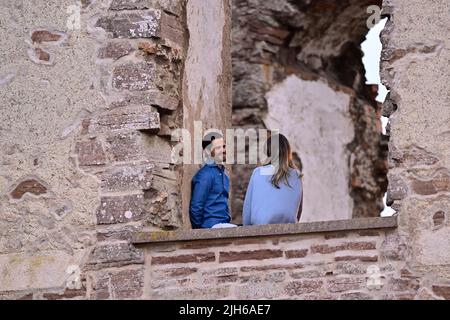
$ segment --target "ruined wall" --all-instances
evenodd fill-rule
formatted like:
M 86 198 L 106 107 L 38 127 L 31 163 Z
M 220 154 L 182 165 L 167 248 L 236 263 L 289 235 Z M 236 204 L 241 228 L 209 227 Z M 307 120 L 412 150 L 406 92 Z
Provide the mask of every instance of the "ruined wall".
M 383 111 L 389 118 L 390 135 L 389 146 L 389 178 L 388 200 L 399 213 L 399 240 L 407 244 L 408 252 L 406 258 L 411 269 L 426 282 L 440 282 L 449 284 L 450 258 L 450 229 L 448 216 L 450 209 L 449 195 L 450 191 L 450 97 L 448 88 L 449 76 L 448 67 L 450 52 L 448 1 L 435 1 L 431 2 L 390 0 L 384 2 L 384 10 L 391 17 L 382 35 L 383 47 L 381 71 L 383 83 L 392 91 Z M 442 287 L 448 299 L 450 287 Z
M 73 1 L 1 1 L 1 25 L 8 30 L 1 33 L 0 83 L 1 87 L 0 144 L 2 152 L 0 160 L 0 292 L 12 292 L 18 297 L 33 291 L 38 298 L 54 298 L 61 294 L 72 297 L 95 293 L 104 279 L 122 274 L 90 271 L 101 269 L 103 260 L 112 255 L 118 259 L 133 256 L 124 240 L 130 231 L 146 228 L 157 230 L 178 228 L 182 226 L 180 168 L 172 164 L 170 135 L 172 129 L 181 127 L 183 123 L 181 81 L 186 48 L 186 29 L 184 1 L 99 0 L 82 2 L 82 8 Z M 127 275 L 135 277 L 137 270 L 126 270 Z
M 309 235 L 281 236 L 236 240 L 228 239 L 175 244 L 153 244 L 145 247 L 144 299 L 253 299 L 350 300 L 373 299 L 412 299 L 416 297 L 427 297 L 428 291 L 420 290 L 420 280 L 411 275 L 398 257 L 402 249 L 391 240 L 392 230 L 356 230 L 355 231 L 318 233 Z M 112 285 L 113 292 L 120 294 L 121 289 L 118 283 Z
M 360 46 L 368 30 L 366 24 L 368 18 L 367 7 L 371 5 L 382 5 L 379 0 L 355 1 L 261 1 L 235 0 L 233 7 L 233 126 L 238 127 L 262 127 L 279 130 L 288 136 L 304 172 L 304 193 L 303 222 L 378 216 L 383 207 L 382 198 L 386 190 L 386 144 L 381 134 L 380 108 L 375 101 L 373 87 L 366 86 Z M 233 214 L 239 219 L 246 188 L 253 167 L 234 166 L 234 178 L 245 182 L 236 187 L 233 200 Z

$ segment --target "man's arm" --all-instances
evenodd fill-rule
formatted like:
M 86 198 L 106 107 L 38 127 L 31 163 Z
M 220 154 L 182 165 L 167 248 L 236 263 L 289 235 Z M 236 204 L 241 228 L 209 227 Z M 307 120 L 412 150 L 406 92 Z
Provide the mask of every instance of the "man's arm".
M 198 175 L 193 178 L 192 185 L 192 192 L 190 206 L 190 218 L 192 226 L 195 229 L 201 228 L 203 221 L 203 212 L 206 200 L 208 196 L 210 189 L 212 185 L 212 178 L 206 171 L 201 171 Z

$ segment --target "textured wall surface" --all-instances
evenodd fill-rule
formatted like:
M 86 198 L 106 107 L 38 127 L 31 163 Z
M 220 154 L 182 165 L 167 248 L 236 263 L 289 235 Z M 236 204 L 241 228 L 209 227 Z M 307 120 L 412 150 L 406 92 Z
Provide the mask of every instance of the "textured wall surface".
M 296 150 L 302 150 L 301 159 L 303 171 L 309 173 L 303 178 L 304 196 L 304 202 L 301 222 L 351 219 L 353 210 L 353 200 L 350 196 L 350 170 L 348 165 L 349 157 L 347 146 L 354 138 L 355 134 L 353 124 L 349 116 L 350 102 L 350 97 L 347 93 L 336 91 L 323 81 L 305 81 L 293 75 L 274 87 L 267 95 L 268 112 L 263 121 L 270 128 L 278 128 L 291 139 L 292 147 Z
M 2 1 L 0 19 L 8 31 L 0 34 L 2 47 L 0 72 L 1 100 L 0 130 L 1 134 L 0 183 L 0 292 L 20 292 L 30 290 L 41 292 L 53 290 L 71 297 L 84 295 L 95 290 L 93 283 L 102 280 L 103 274 L 88 270 L 100 270 L 105 257 L 112 255 L 118 259 L 139 259 L 138 255 L 125 252 L 129 245 L 123 241 L 131 230 L 146 228 L 155 230 L 179 228 L 182 224 L 180 170 L 172 164 L 170 135 L 172 129 L 181 127 L 183 123 L 181 84 L 186 45 L 184 1 L 99 0 L 81 2 L 81 8 L 74 1 Z
M 130 240 L 135 231 L 167 231 L 182 228 L 182 184 L 185 168 L 172 164 L 170 133 L 191 118 L 193 108 L 210 116 L 216 113 L 196 106 L 207 100 L 197 98 L 186 91 L 189 80 L 185 66 L 189 50 L 199 57 L 208 57 L 198 49 L 204 40 L 197 36 L 190 42 L 189 30 L 202 30 L 199 20 L 211 21 L 211 15 L 228 19 L 226 2 L 201 10 L 199 2 L 193 0 L 189 16 L 185 1 L 153 0 L 82 1 L 80 29 L 71 30 L 66 26 L 70 1 L 0 1 L 0 21 L 9 31 L 1 32 L 0 73 L 0 295 L 1 299 L 285 298 L 304 299 L 450 299 L 450 200 L 450 119 L 448 83 L 449 33 L 448 1 L 385 0 L 383 11 L 390 19 L 383 34 L 382 77 L 392 94 L 381 110 L 390 117 L 389 140 L 389 175 L 388 200 L 398 212 L 398 227 L 303 234 L 262 236 L 250 238 L 134 245 Z M 375 132 L 376 107 L 367 102 L 372 94 L 350 86 L 333 84 L 324 74 L 297 72 L 288 78 L 286 71 L 254 62 L 242 64 L 242 77 L 258 94 L 248 97 L 233 115 L 237 125 L 253 125 L 271 113 L 258 108 L 265 98 L 281 99 L 276 90 L 280 87 L 290 93 L 289 81 L 308 87 L 314 85 L 327 92 L 333 87 L 337 110 L 345 110 L 348 96 L 356 141 L 351 152 L 366 152 L 363 146 L 381 143 Z M 373 165 L 380 149 L 370 149 L 364 162 L 355 161 L 350 170 L 354 214 L 367 212 L 362 201 L 379 191 L 365 193 L 383 170 L 383 164 Z M 227 76 L 226 48 L 227 22 L 214 21 L 214 26 L 222 26 L 222 59 L 210 70 L 216 75 Z M 313 52 L 324 49 L 317 43 L 309 45 L 301 58 L 322 70 L 324 60 L 315 58 Z M 228 88 L 217 86 L 207 98 L 225 110 Z M 271 90 L 261 89 L 260 79 L 278 79 Z M 216 119 L 207 119 L 209 125 L 225 125 L 227 117 Z M 207 68 L 193 60 L 190 69 L 205 72 Z M 194 87 L 208 91 L 208 84 L 195 83 Z M 264 29 L 265 39 L 275 32 Z M 267 78 L 253 77 L 257 72 L 265 74 Z M 270 6 L 263 9 L 279 12 Z M 185 107 L 189 101 L 196 107 Z M 342 53 L 352 52 L 351 46 Z

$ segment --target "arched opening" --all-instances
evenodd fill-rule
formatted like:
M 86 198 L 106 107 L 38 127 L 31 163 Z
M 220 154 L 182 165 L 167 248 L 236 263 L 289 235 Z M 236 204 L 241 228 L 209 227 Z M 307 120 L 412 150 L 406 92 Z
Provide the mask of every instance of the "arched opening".
M 384 134 L 381 119 L 381 102 L 377 101 L 378 85 L 366 80 L 366 70 L 363 63 L 364 54 L 361 47 L 368 32 L 369 6 L 381 6 L 380 0 L 318 1 L 265 1 L 233 0 L 233 46 L 232 50 L 233 70 L 233 126 L 240 128 L 256 128 L 277 129 L 288 136 L 303 167 L 305 196 L 302 220 L 304 222 L 379 216 L 385 208 L 384 199 L 387 187 L 387 148 L 388 137 Z M 248 181 L 254 165 L 235 165 L 233 169 L 233 188 L 232 210 L 236 223 L 240 222 L 242 205 Z

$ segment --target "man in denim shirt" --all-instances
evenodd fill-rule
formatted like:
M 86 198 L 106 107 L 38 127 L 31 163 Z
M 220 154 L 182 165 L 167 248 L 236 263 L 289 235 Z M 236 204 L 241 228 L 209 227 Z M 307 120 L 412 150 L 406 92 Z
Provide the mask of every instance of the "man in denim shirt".
M 225 172 L 225 168 L 223 164 L 226 160 L 226 151 L 223 138 L 220 133 L 209 133 L 203 140 L 202 144 L 203 150 L 208 153 L 206 163 L 197 173 L 192 180 L 192 193 L 190 205 L 190 218 L 193 229 L 208 228 L 214 228 L 235 227 L 235 225 L 230 224 L 231 218 L 228 205 L 229 191 L 229 178 Z

